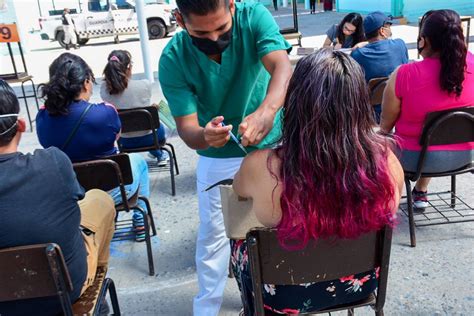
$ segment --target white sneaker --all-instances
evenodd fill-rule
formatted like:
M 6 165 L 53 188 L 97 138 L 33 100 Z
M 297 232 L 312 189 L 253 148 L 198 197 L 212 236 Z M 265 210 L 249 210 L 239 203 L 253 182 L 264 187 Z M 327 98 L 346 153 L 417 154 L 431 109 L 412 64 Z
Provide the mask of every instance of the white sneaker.
M 153 155 L 150 153 L 148 153 L 148 157 L 157 160 L 157 166 L 161 167 L 166 166 L 167 166 L 170 160 L 170 158 L 169 153 L 163 150 L 160 159 L 158 159 Z
M 429 207 L 428 197 L 427 196 L 427 191 L 418 191 L 415 189 L 414 188 L 412 192 L 413 200 L 413 205 L 415 209 L 422 210 Z

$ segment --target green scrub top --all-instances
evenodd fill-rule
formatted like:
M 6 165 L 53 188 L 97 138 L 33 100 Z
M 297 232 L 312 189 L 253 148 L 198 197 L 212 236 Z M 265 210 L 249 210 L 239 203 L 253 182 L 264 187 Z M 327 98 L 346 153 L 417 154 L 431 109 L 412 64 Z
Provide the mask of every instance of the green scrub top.
M 222 54 L 221 64 L 215 62 L 193 45 L 190 37 L 186 31 L 179 32 L 169 42 L 162 53 L 159 65 L 159 79 L 162 90 L 169 104 L 173 116 L 178 117 L 197 113 L 200 126 L 204 127 L 213 118 L 220 115 L 224 116 L 225 125 L 233 124 L 233 133 L 237 135 L 238 126 L 246 116 L 254 112 L 265 98 L 271 75 L 266 70 L 261 61 L 262 57 L 273 51 L 280 50 L 291 51 L 291 46 L 279 32 L 279 28 L 269 11 L 262 5 L 258 3 L 235 3 L 235 13 L 233 19 L 232 39 L 230 44 Z M 199 155 L 215 158 L 243 157 L 245 154 L 231 139 L 224 147 L 218 148 L 209 147 L 205 150 L 197 150 Z M 279 111 L 275 119 L 273 129 L 257 147 L 246 147 L 249 152 L 257 148 L 267 147 L 277 142 L 281 135 L 281 115 Z

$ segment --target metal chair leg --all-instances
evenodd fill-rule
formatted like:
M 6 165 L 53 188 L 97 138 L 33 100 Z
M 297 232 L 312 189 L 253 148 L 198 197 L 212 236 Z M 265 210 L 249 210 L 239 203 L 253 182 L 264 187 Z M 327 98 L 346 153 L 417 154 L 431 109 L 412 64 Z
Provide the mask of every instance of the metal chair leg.
M 27 114 L 30 125 L 30 129 L 31 133 L 33 131 L 33 127 L 32 123 L 33 123 L 29 109 L 28 105 L 27 98 L 24 86 L 24 82 L 21 83 L 21 88 L 23 96 L 23 98 L 22 98 L 24 101 Z
M 451 178 L 451 208 L 455 208 L 456 200 L 456 175 L 452 175 Z
M 165 144 L 168 146 L 169 146 L 172 152 L 172 157 L 174 161 L 176 171 L 176 175 L 179 175 L 179 169 L 176 156 L 174 146 L 172 144 L 168 143 Z
M 150 203 L 148 199 L 142 196 L 137 197 L 144 202 L 147 208 L 147 212 L 149 216 L 151 228 L 152 230 L 152 236 L 156 236 L 157 234 L 155 225 L 151 207 Z
M 120 316 L 121 314 L 117 296 L 116 289 L 114 283 L 112 279 L 107 279 L 109 280 L 108 285 L 109 293 L 112 306 L 113 314 L 113 315 Z
M 415 228 L 414 219 L 413 202 L 411 188 L 411 184 L 409 179 L 405 179 L 406 190 L 407 195 L 406 196 L 407 202 L 407 206 L 409 221 L 410 239 L 411 243 L 411 247 L 416 247 L 416 241 Z
M 145 229 L 145 240 L 146 244 L 148 261 L 149 269 L 149 274 L 150 276 L 154 276 L 155 272 L 154 268 L 153 255 L 152 250 L 150 233 L 149 220 L 147 215 L 144 210 L 137 206 L 133 208 L 139 210 L 142 214 L 144 219 Z
M 168 148 L 162 147 L 162 150 L 164 150 L 169 154 L 170 158 L 170 170 L 171 182 L 172 196 L 175 196 L 176 194 L 175 182 L 174 171 L 174 160 L 172 157 L 172 153 Z
M 375 315 L 378 316 L 384 316 L 384 313 L 382 308 L 380 311 L 375 311 Z
M 37 95 L 36 88 L 34 83 L 32 79 L 27 80 L 30 81 L 32 86 L 33 91 L 33 95 L 35 99 L 37 110 L 38 112 L 39 110 L 39 105 Z
M 355 315 L 354 312 L 354 308 L 350 308 L 346 311 L 348 311 L 348 316 L 354 316 Z

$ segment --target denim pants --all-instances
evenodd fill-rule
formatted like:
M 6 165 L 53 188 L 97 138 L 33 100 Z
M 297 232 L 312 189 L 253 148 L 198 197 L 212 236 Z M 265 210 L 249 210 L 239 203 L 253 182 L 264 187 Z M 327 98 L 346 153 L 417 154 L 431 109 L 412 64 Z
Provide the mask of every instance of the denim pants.
M 137 153 L 131 153 L 129 155 L 133 178 L 132 184 L 126 185 L 125 190 L 127 198 L 128 199 L 134 195 L 138 189 L 139 195 L 148 198 L 150 194 L 149 187 L 148 166 L 145 160 L 141 154 Z M 115 205 L 122 203 L 122 199 L 119 188 L 115 188 L 107 192 L 113 197 Z M 142 208 L 146 213 L 147 211 L 146 204 L 142 200 L 138 200 L 138 206 Z M 142 214 L 138 211 L 134 210 L 133 219 L 142 219 Z
M 153 145 L 154 141 L 153 138 L 153 134 L 143 135 L 145 136 L 133 137 L 123 137 L 119 139 L 119 142 L 123 148 L 132 148 L 149 146 Z M 165 130 L 163 125 L 161 124 L 159 128 L 155 131 L 159 142 L 164 142 L 166 138 L 165 137 Z M 152 150 L 148 152 L 157 158 L 157 159 L 161 159 L 162 154 L 162 150 Z

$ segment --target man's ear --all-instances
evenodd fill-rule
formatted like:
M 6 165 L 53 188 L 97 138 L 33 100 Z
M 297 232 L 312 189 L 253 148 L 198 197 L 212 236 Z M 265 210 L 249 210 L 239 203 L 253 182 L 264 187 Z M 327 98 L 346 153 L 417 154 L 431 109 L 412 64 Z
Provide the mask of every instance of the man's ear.
M 383 27 L 380 27 L 378 30 L 378 34 L 380 37 L 384 37 L 384 34 Z
M 24 119 L 22 118 L 18 118 L 17 125 L 18 132 L 24 133 L 26 130 L 26 123 Z
M 233 16 L 234 16 L 235 10 L 235 1 L 233 0 L 229 0 L 229 6 L 230 12 L 232 15 Z
M 183 16 L 182 15 L 179 11 L 180 10 L 176 10 L 174 14 L 175 14 L 175 17 L 178 24 L 181 28 L 186 29 Z

